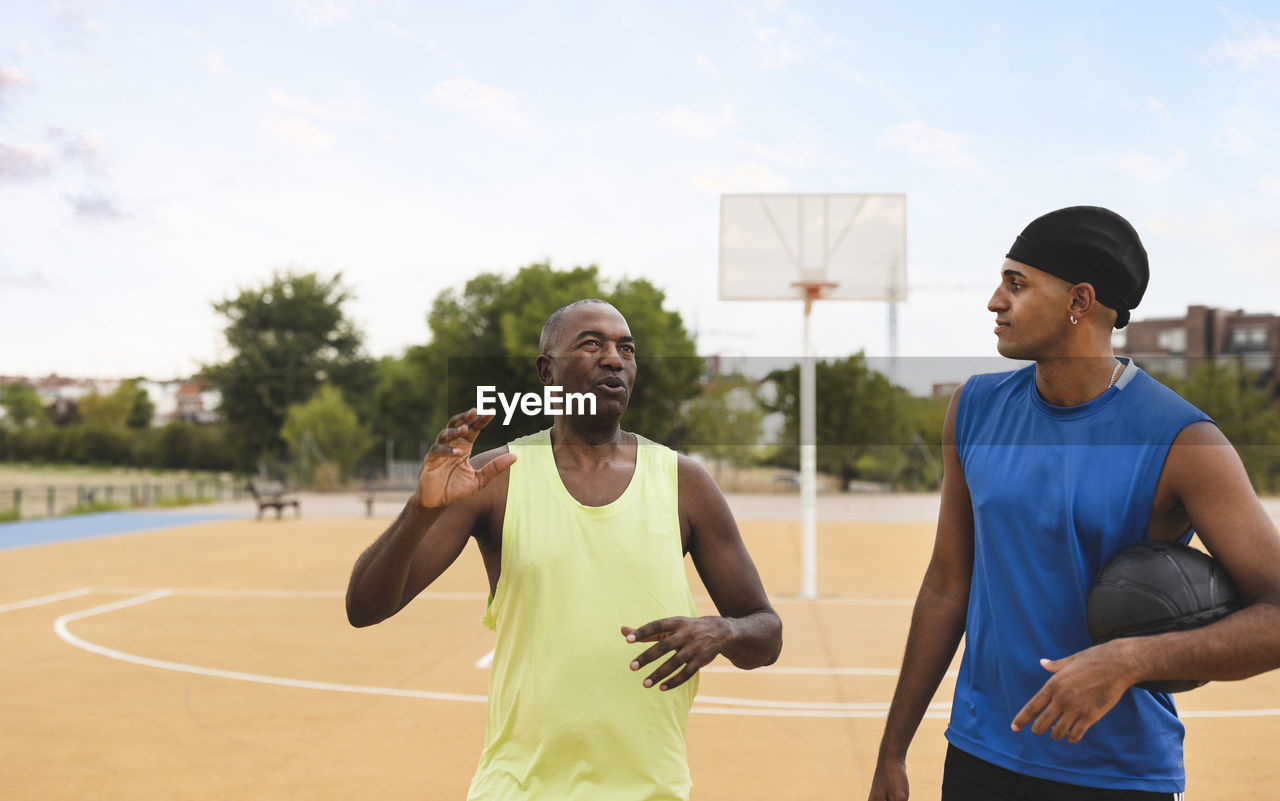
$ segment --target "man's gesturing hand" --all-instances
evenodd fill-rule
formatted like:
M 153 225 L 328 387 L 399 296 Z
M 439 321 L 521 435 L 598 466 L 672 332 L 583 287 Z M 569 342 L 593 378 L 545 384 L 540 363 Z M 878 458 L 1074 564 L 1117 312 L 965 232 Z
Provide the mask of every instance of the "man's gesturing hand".
M 1041 666 L 1053 675 L 1017 714 L 1012 722 L 1012 728 L 1017 732 L 1030 722 L 1032 734 L 1042 734 L 1052 727 L 1051 736 L 1058 740 L 1066 739 L 1073 744 L 1079 742 L 1087 730 L 1116 704 L 1135 679 L 1125 659 L 1124 640 L 1114 640 L 1057 660 L 1041 659 Z
M 493 415 L 480 416 L 473 407 L 467 412 L 453 416 L 438 435 L 426 454 L 419 477 L 418 492 L 421 505 L 426 508 L 445 506 L 477 492 L 496 476 L 516 461 L 516 456 L 509 453 L 499 455 L 478 471 L 472 468 L 470 461 L 473 444 L 480 430 L 493 419 Z
M 732 637 L 732 629 L 729 621 L 721 617 L 672 617 L 649 622 L 638 628 L 621 627 L 622 635 L 630 642 L 655 642 L 629 664 L 632 670 L 638 670 L 668 653 L 673 654 L 667 659 L 643 681 L 645 687 L 657 686 L 663 691 L 675 688 L 684 683 L 718 655 Z

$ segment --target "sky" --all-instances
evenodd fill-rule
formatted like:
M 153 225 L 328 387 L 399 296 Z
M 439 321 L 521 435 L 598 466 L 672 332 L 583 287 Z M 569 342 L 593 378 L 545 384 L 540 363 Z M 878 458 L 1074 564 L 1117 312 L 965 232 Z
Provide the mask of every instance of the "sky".
M 1133 319 L 1181 315 L 1190 303 L 1280 313 L 1280 11 L 1273 3 L 1105 2 L 609 2 L 426 3 L 373 0 L 265 0 L 204 3 L 5 0 L 0 22 L 0 375 L 179 378 L 228 355 L 212 304 L 288 269 L 341 274 L 356 296 L 347 308 L 375 358 L 429 341 L 426 314 L 437 294 L 485 271 L 506 274 L 544 259 L 560 269 L 595 263 L 607 280 L 645 277 L 665 291 L 707 355 L 786 357 L 802 353 L 801 302 L 718 300 L 719 207 L 722 193 L 900 193 L 906 196 L 907 298 L 897 305 L 899 358 L 941 363 L 994 354 L 993 315 L 985 308 L 1007 248 L 1026 223 L 1048 210 L 1078 204 L 1109 206 L 1134 222 L 1151 257 L 1151 287 Z M 813 349 L 819 356 L 889 355 L 889 305 L 879 301 L 817 301 L 812 312 Z

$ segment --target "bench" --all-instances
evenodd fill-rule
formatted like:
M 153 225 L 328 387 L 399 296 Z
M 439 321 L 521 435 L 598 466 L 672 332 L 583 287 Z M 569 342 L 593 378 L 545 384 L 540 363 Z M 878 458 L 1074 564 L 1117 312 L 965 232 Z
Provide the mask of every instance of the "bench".
M 257 519 L 261 519 L 265 508 L 275 508 L 277 519 L 282 517 L 284 507 L 291 506 L 295 509 L 296 516 L 300 516 L 300 502 L 296 495 L 286 494 L 285 488 L 282 482 L 276 481 L 260 481 L 255 479 L 249 482 L 249 490 L 257 504 Z

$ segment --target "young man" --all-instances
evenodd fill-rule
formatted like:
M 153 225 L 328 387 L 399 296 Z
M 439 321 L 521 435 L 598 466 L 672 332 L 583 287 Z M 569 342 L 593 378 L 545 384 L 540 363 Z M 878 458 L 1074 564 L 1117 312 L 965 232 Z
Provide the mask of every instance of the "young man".
M 346 597 L 349 620 L 356 626 L 372 625 L 396 613 L 444 571 L 474 536 L 486 566 L 491 597 L 484 621 L 498 636 L 491 672 L 486 739 L 468 799 L 587 799 L 591 801 L 688 799 L 691 784 L 685 753 L 687 721 L 700 669 L 721 653 L 741 669 L 772 664 L 781 648 L 781 623 L 769 602 L 725 500 L 707 473 L 691 460 L 619 427 L 637 372 L 636 344 L 622 315 L 606 302 L 588 298 L 552 313 L 543 328 L 536 368 L 543 384 L 596 397 L 595 415 L 557 416 L 553 428 L 472 457 L 472 443 L 489 418 L 472 411 L 453 417 L 429 448 L 416 491 L 392 526 L 357 560 Z M 688 552 L 721 616 L 696 617 L 682 561 Z
M 1280 666 L 1280 537 L 1258 501 L 1234 449 L 1206 416 L 1111 349 L 1111 329 L 1125 326 L 1147 287 L 1148 260 L 1136 232 L 1121 216 L 1097 207 L 1071 207 L 1038 217 L 1019 235 L 1001 267 L 1001 282 L 987 305 L 996 317 L 997 350 L 1005 357 L 1035 362 L 1012 373 L 972 376 L 954 395 L 943 426 L 944 476 L 935 548 L 916 602 L 902 668 L 882 740 L 870 799 L 903 801 L 909 796 L 905 759 L 910 742 L 963 634 L 965 647 L 948 729 L 942 799 L 1177 799 L 1183 790 L 1182 727 L 1170 696 L 1135 688 L 1140 681 L 1168 679 L 1236 680 Z M 1199 630 L 1115 640 L 1092 648 L 1085 624 L 1085 600 L 1097 572 L 1121 549 L 1147 539 L 1187 541 L 1193 530 L 1234 579 L 1245 608 Z

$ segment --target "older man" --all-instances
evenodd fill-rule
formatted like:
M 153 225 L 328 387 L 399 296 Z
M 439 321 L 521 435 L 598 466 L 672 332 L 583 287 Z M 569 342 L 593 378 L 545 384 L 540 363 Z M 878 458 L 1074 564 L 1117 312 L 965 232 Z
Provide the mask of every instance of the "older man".
M 701 466 L 619 426 L 637 374 L 637 345 L 621 313 L 604 301 L 586 298 L 555 311 L 544 324 L 536 366 L 542 384 L 596 397 L 594 414 L 559 415 L 551 428 L 473 457 L 471 444 L 489 419 L 471 411 L 451 418 L 426 455 L 417 490 L 393 525 L 358 558 L 346 596 L 349 620 L 358 627 L 377 623 L 400 610 L 454 562 L 469 538 L 475 538 L 488 572 L 490 599 L 484 622 L 498 634 L 491 674 L 486 739 L 468 799 L 582 799 L 591 801 L 688 799 L 691 784 L 685 752 L 687 721 L 700 669 L 720 653 L 741 669 L 773 663 L 781 649 L 781 628 L 722 494 Z M 696 616 L 683 565 L 688 552 L 720 615 Z

